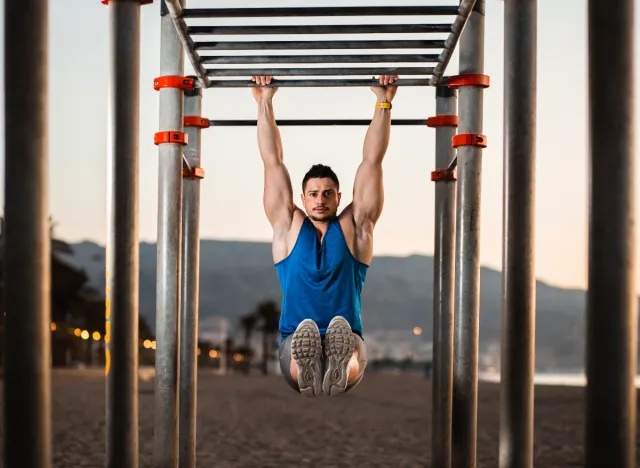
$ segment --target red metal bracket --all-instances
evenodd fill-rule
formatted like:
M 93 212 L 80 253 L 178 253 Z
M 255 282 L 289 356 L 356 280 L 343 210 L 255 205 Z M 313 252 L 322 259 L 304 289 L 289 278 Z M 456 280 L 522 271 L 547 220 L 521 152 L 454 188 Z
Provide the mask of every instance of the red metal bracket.
M 191 167 L 191 171 L 190 172 L 185 169 L 184 168 L 182 173 L 184 178 L 188 178 L 203 179 L 205 175 L 205 172 L 203 168 L 197 167 Z
M 448 85 L 449 88 L 457 88 L 465 86 L 476 86 L 484 88 L 488 88 L 490 85 L 490 78 L 488 75 L 480 74 L 463 74 L 459 75 L 450 77 Z
M 210 124 L 209 119 L 203 118 L 199 116 L 184 116 L 184 127 L 190 127 L 209 128 Z
M 139 0 L 140 5 L 152 4 L 154 0 Z M 101 0 L 101 3 L 105 5 L 107 5 L 109 4 L 111 0 Z
M 185 145 L 187 145 L 188 141 L 188 137 L 185 133 L 181 132 L 173 131 L 164 131 L 155 133 L 154 138 L 154 144 L 157 145 L 165 143 L 175 143 Z
M 456 179 L 454 171 L 451 171 L 449 174 L 447 170 L 436 170 L 431 173 L 431 181 L 438 182 L 444 182 L 455 181 L 458 179 Z
M 452 146 L 455 148 L 462 146 L 476 146 L 484 148 L 488 147 L 487 146 L 487 136 L 480 134 L 459 134 L 452 137 Z
M 194 82 L 193 78 L 189 78 L 180 76 L 162 76 L 154 79 L 154 89 L 158 90 L 162 88 L 176 88 L 186 90 L 194 90 Z
M 430 117 L 427 120 L 427 127 L 438 127 L 445 126 L 458 127 L 458 115 L 438 115 L 440 116 Z

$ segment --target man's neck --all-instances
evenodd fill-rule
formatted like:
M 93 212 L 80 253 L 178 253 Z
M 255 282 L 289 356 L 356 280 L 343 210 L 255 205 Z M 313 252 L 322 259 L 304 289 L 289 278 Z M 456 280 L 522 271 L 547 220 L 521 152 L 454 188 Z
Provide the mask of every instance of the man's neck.
M 336 218 L 336 216 L 333 217 L 325 220 L 315 220 L 310 217 L 309 218 L 310 221 L 320 236 L 325 234 L 328 227 Z

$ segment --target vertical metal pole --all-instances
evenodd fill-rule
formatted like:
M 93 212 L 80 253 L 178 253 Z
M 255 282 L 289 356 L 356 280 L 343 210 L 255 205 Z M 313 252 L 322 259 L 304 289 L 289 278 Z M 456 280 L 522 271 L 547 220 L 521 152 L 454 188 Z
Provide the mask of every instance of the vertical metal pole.
M 183 180 L 182 255 L 182 288 L 180 324 L 180 389 L 179 402 L 180 406 L 179 419 L 179 464 L 181 468 L 196 468 L 196 418 L 197 396 L 197 365 L 198 321 L 199 264 L 200 178 L 188 177 Z M 188 136 L 188 144 L 184 149 L 185 158 L 191 167 L 200 167 L 201 155 L 200 127 L 188 126 L 185 130 Z M 186 116 L 201 116 L 202 89 L 197 88 L 186 92 L 184 108 Z
M 537 0 L 512 0 L 505 3 L 504 14 L 505 39 L 504 70 L 505 83 L 504 96 L 504 173 L 502 337 L 501 364 L 500 468 L 529 468 L 533 466 L 533 436 L 535 313 L 534 227 L 535 153 L 536 126 Z
M 178 437 L 179 333 L 181 249 L 182 165 L 183 148 L 179 143 L 165 143 L 159 145 L 158 216 L 156 308 L 156 333 L 155 428 L 155 468 L 176 468 L 178 464 Z M 184 62 L 182 46 L 163 0 L 161 6 L 161 47 L 160 76 L 182 76 Z M 159 131 L 183 131 L 183 91 L 175 88 L 162 88 L 159 92 Z
M 138 302 L 139 295 L 138 200 L 140 40 L 140 2 L 136 0 L 112 0 L 109 5 L 110 23 L 109 125 L 108 206 L 108 235 L 106 281 L 106 369 L 107 379 L 106 424 L 107 468 L 136 468 L 138 464 Z
M 630 468 L 636 465 L 636 391 L 634 383 L 637 367 L 637 298 L 634 292 L 635 272 L 635 173 L 634 104 L 635 100 L 634 69 L 636 57 L 634 34 L 634 0 L 590 0 L 588 4 L 589 60 L 590 161 L 589 280 L 587 310 L 587 391 L 585 459 L 587 467 L 605 466 Z
M 435 182 L 435 235 L 434 268 L 433 349 L 432 431 L 432 466 L 442 468 L 450 468 L 451 464 L 452 385 L 453 375 L 453 336 L 454 302 L 455 234 L 455 226 L 456 184 L 454 180 Z M 452 146 L 452 138 L 456 132 L 455 126 L 437 126 L 436 131 L 436 166 L 438 170 L 446 169 L 455 156 L 455 150 Z M 438 86 L 436 90 L 436 115 L 457 115 L 457 91 L 446 86 Z
M 476 466 L 478 357 L 479 291 L 480 274 L 479 267 L 482 149 L 476 146 L 461 146 L 457 152 L 458 164 L 456 238 L 456 290 L 454 348 L 453 408 L 452 421 L 452 461 L 454 467 L 467 468 Z M 482 74 L 484 69 L 484 26 L 485 0 L 478 0 L 461 37 L 459 74 Z M 459 134 L 481 134 L 483 125 L 483 88 L 475 86 L 463 86 L 459 92 Z
M 5 137 L 5 213 L 6 221 L 4 270 L 5 288 L 5 333 L 6 341 L 4 387 L 5 454 L 4 462 L 7 467 L 46 468 L 51 466 L 50 353 L 50 244 L 48 215 L 47 100 L 48 78 L 48 0 L 25 0 L 4 3 Z

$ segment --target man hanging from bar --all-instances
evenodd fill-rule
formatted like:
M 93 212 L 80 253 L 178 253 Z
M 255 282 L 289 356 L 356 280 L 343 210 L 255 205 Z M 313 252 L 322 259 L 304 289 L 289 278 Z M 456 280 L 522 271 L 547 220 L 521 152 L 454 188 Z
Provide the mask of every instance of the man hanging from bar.
M 301 200 L 306 213 L 295 205 L 290 177 L 283 160 L 283 148 L 273 109 L 273 98 L 278 88 L 263 86 L 271 83 L 271 76 L 251 78 L 259 85 L 252 88 L 258 107 L 258 145 L 265 169 L 264 206 L 267 217 L 274 230 L 272 249 L 273 257 L 283 294 L 281 321 L 280 365 L 286 382 L 294 389 L 309 397 L 323 394 L 334 396 L 351 390 L 362 380 L 367 361 L 361 317 L 361 294 L 373 252 L 373 229 L 382 212 L 384 196 L 382 162 L 389 144 L 391 103 L 398 88 L 392 84 L 399 76 L 392 75 L 379 77 L 380 84 L 371 87 L 376 97 L 374 116 L 365 137 L 362 160 L 355 177 L 352 202 L 337 214 L 341 198 L 338 178 L 330 167 L 320 164 L 314 165 L 303 178 Z

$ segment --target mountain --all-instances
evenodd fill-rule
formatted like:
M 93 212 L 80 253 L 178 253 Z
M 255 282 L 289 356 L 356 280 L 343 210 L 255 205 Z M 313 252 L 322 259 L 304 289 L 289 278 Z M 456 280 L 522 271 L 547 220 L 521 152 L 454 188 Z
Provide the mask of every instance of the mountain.
M 202 240 L 200 250 L 200 314 L 201 332 L 214 316 L 228 318 L 232 327 L 237 328 L 239 316 L 253 310 L 258 302 L 267 299 L 282 300 L 277 277 L 271 258 L 270 243 Z M 374 257 L 363 292 L 363 317 L 365 332 L 402 330 L 409 331 L 418 326 L 423 328 L 425 340 L 430 341 L 432 335 L 433 257 L 414 255 L 405 257 Z M 583 368 L 586 291 L 557 288 L 537 280 L 536 291 L 536 367 L 541 370 L 574 370 Z M 499 349 L 501 322 L 501 272 L 483 267 L 481 271 L 480 352 Z M 156 244 L 141 243 L 140 248 L 140 313 L 147 318 L 151 327 L 155 325 Z M 102 290 L 105 284 L 104 267 L 104 248 L 92 242 L 73 243 L 73 262 L 85 269 L 94 286 Z

